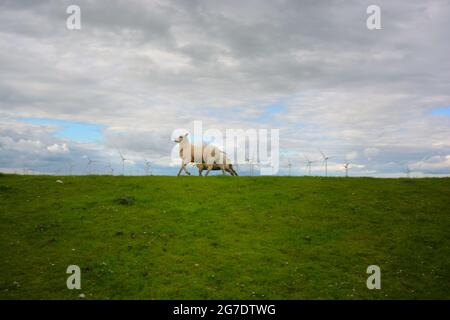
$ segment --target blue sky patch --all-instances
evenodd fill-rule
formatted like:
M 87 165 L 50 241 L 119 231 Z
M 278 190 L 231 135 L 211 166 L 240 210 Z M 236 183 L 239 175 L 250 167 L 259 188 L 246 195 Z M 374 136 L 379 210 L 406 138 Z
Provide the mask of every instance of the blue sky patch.
M 279 101 L 277 102 L 267 106 L 265 112 L 269 114 L 272 114 L 281 113 L 287 110 L 284 102 L 283 101 Z
M 54 133 L 55 136 L 59 138 L 66 138 L 78 142 L 101 142 L 103 136 L 102 131 L 106 126 L 96 124 L 53 119 L 31 118 L 23 118 L 17 120 L 38 125 L 46 125 L 57 126 L 58 128 Z
M 284 101 L 280 100 L 266 106 L 262 106 L 263 111 L 264 110 L 262 114 L 258 116 L 255 120 L 259 122 L 274 122 L 274 120 L 273 116 L 277 114 L 280 114 L 286 111 L 286 104 Z
M 431 111 L 431 115 L 435 115 L 440 116 L 444 115 L 445 116 L 450 116 L 450 106 L 446 107 L 444 107 L 436 108 Z

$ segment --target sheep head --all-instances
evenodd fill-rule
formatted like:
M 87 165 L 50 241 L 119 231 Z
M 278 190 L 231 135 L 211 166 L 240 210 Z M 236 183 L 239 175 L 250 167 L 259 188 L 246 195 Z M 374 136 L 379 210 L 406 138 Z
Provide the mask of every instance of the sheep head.
M 186 140 L 189 133 L 184 134 L 186 135 L 181 135 L 173 141 L 176 143 L 180 143 L 184 141 L 183 140 L 186 138 Z

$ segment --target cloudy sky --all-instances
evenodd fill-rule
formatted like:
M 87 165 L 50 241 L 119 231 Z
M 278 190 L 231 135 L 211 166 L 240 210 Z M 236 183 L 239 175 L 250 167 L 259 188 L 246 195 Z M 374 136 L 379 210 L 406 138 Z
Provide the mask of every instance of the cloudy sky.
M 304 154 L 314 161 L 313 174 L 323 174 L 319 149 L 330 156 L 329 171 L 331 175 L 344 175 L 343 162 L 350 162 L 350 175 L 364 175 L 380 177 L 405 176 L 408 167 L 412 176 L 438 176 L 450 174 L 450 1 L 312 1 L 156 0 L 60 1 L 0 0 L 0 172 L 28 172 L 68 173 L 71 165 L 74 173 L 86 173 L 88 157 L 95 161 L 89 169 L 98 173 L 110 171 L 106 166 L 110 162 L 116 173 L 122 173 L 118 149 L 130 160 L 126 165 L 126 174 L 144 174 L 144 159 L 151 161 L 154 174 L 176 174 L 177 168 L 168 166 L 174 144 L 171 140 L 173 131 L 180 128 L 191 130 L 194 120 L 202 120 L 204 129 L 213 128 L 280 128 L 280 174 L 286 174 L 288 160 L 292 165 L 292 174 L 305 174 Z M 81 30 L 70 30 L 66 27 L 67 7 L 76 3 L 81 9 Z M 366 8 L 375 2 L 381 9 L 381 30 L 368 30 Z M 238 169 L 245 174 L 247 168 L 243 165 Z

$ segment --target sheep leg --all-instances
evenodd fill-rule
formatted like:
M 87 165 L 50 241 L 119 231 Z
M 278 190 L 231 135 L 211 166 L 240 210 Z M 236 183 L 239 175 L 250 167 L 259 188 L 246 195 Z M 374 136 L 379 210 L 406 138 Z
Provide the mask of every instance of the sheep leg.
M 234 176 L 234 172 L 233 171 L 232 166 L 233 165 L 229 164 L 225 166 L 225 171 L 226 171 L 232 176 Z
M 178 176 L 180 176 L 182 170 L 183 171 L 184 169 L 185 173 L 187 173 L 189 175 L 191 174 L 186 170 L 185 166 L 186 168 L 186 163 L 183 163 L 178 173 Z
M 203 168 L 199 168 L 198 170 L 199 172 L 199 176 L 203 176 L 202 175 Z
M 208 176 L 209 173 L 213 167 L 213 165 L 208 165 L 208 169 L 205 176 Z
M 184 167 L 183 163 L 182 166 L 181 166 L 179 171 L 177 175 L 178 176 L 180 176 L 181 172 L 183 169 L 183 165 Z

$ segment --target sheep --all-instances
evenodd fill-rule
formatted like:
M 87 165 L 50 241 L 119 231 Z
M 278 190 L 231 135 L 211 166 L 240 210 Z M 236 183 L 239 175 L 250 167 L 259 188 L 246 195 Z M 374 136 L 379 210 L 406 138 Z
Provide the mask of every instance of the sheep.
M 222 170 L 223 175 L 226 171 L 233 175 L 237 176 L 237 174 L 230 162 L 226 157 L 224 153 L 215 146 L 211 145 L 206 146 L 203 144 L 200 146 L 191 145 L 188 138 L 188 132 L 184 136 L 181 135 L 173 141 L 179 144 L 179 154 L 182 161 L 181 167 L 178 173 L 178 177 L 184 170 L 186 174 L 190 175 L 186 168 L 187 164 L 192 163 L 196 163 L 199 170 L 199 175 L 202 175 L 202 170 L 207 169 L 206 177 L 209 174 L 210 170 Z
M 203 163 L 203 157 L 202 152 L 205 147 L 204 145 L 198 146 L 191 145 L 188 138 L 188 133 L 184 134 L 186 135 L 181 135 L 173 141 L 179 144 L 179 155 L 182 160 L 181 168 L 178 173 L 178 177 L 183 170 L 188 175 L 190 175 L 186 168 L 187 164 L 192 163 Z
M 197 166 L 199 169 L 199 176 L 206 166 L 207 170 L 206 177 L 211 170 L 221 170 L 224 175 L 226 170 L 228 172 L 233 176 L 237 176 L 236 172 L 232 166 L 231 161 L 227 158 L 225 153 L 213 145 L 209 145 L 204 148 L 203 154 L 204 164 L 202 161 L 201 167 Z
M 180 172 L 184 170 L 187 175 L 190 175 L 186 168 L 186 165 L 192 162 L 193 162 L 194 158 L 193 146 L 189 143 L 189 141 L 187 137 L 188 133 L 184 135 L 185 136 L 181 135 L 173 141 L 179 144 L 179 155 L 182 160 L 181 168 L 180 169 L 177 175 L 178 177 L 182 173 Z

